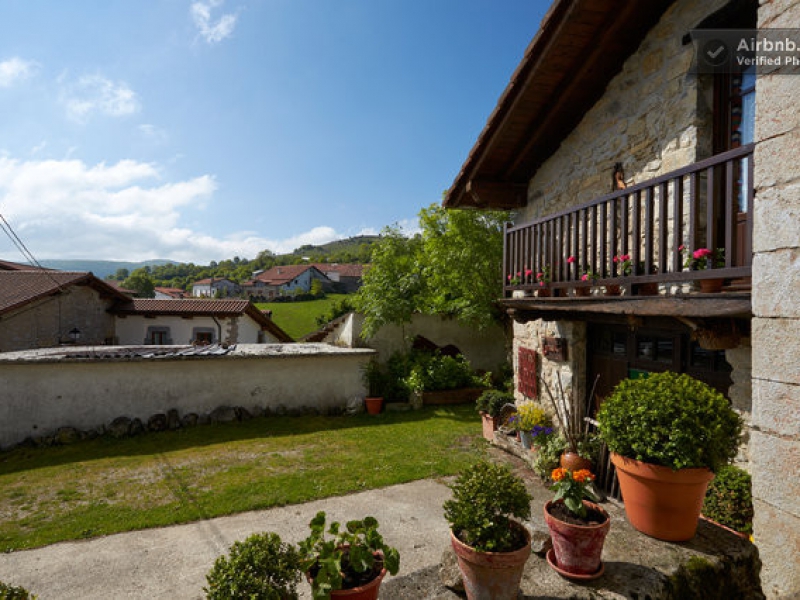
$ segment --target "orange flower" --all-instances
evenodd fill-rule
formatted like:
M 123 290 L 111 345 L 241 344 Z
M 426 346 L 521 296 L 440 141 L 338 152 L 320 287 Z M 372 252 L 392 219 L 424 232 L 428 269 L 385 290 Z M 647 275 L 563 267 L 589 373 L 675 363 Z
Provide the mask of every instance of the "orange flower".
M 551 474 L 551 478 L 555 481 L 561 481 L 567 476 L 568 470 L 563 468 L 555 468 Z
M 582 483 L 593 481 L 595 477 L 588 469 L 582 469 L 577 471 L 572 474 L 573 479 L 577 482 Z

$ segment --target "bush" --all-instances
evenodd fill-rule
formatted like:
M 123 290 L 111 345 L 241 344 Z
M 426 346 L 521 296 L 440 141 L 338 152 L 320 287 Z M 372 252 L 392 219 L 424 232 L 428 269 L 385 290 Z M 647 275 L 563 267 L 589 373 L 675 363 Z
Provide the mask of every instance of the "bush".
M 552 421 L 544 409 L 540 406 L 532 402 L 521 403 L 517 408 L 517 413 L 512 417 L 513 421 L 511 423 L 514 429 L 521 432 L 531 432 L 535 427 L 548 428 L 552 428 Z
M 8 585 L 0 581 L 0 600 L 36 600 L 36 596 L 31 594 L 25 589 L 21 587 Z
M 736 531 L 747 534 L 752 533 L 752 523 L 754 512 L 752 497 L 752 481 L 749 473 L 734 465 L 727 465 L 719 469 L 714 480 L 709 483 L 702 510 L 703 515 Z
M 300 578 L 300 561 L 298 553 L 294 546 L 282 542 L 280 537 L 274 533 L 253 534 L 242 542 L 235 542 L 230 549 L 229 557 L 219 556 L 206 578 L 209 586 L 204 589 L 209 600 L 220 600 L 234 598 L 248 598 L 252 600 L 284 600 L 297 598 L 296 585 Z
M 409 375 L 404 380 L 410 391 L 434 391 L 454 389 L 469 387 L 490 387 L 491 374 L 480 376 L 476 375 L 469 363 L 462 354 L 455 357 L 444 355 L 438 353 L 414 352 L 411 357 L 412 366 Z
M 476 402 L 476 410 L 479 412 L 484 412 L 493 417 L 499 416 L 501 409 L 507 404 L 514 404 L 514 398 L 513 394 L 492 389 L 483 392 Z
M 742 421 L 722 395 L 707 385 L 685 374 L 665 372 L 652 374 L 645 378 L 623 380 L 614 390 L 611 395 L 601 406 L 597 415 L 601 436 L 611 452 L 640 461 L 668 467 L 674 469 L 706 467 L 714 471 L 729 463 L 736 455 L 742 430 Z
M 511 516 L 521 519 L 529 519 L 531 498 L 522 480 L 511 472 L 507 467 L 486 462 L 479 462 L 465 470 L 451 486 L 454 497 L 443 504 L 446 519 L 449 523 L 454 534 L 464 543 L 481 552 L 508 552 L 521 548 L 525 542 L 524 537 L 520 539 L 521 532 L 516 528 L 511 527 Z

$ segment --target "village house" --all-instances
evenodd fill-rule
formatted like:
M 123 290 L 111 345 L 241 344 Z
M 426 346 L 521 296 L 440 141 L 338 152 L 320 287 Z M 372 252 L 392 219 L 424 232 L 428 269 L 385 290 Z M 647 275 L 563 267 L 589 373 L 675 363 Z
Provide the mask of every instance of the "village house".
M 192 284 L 192 296 L 198 298 L 206 298 L 227 297 L 236 296 L 240 291 L 240 287 L 235 283 L 225 278 L 218 278 L 212 277 L 197 281 Z
M 709 64 L 722 53 L 719 44 L 707 48 L 708 30 L 800 27 L 800 2 L 742 0 L 617 2 L 598 0 L 555 0 L 443 201 L 446 208 L 512 209 L 515 221 L 505 230 L 502 304 L 513 319 L 513 351 L 517 397 L 529 396 L 537 377 L 551 385 L 558 374 L 579 405 L 597 405 L 619 380 L 645 372 L 669 370 L 688 373 L 724 392 L 747 422 L 747 438 L 738 461 L 752 473 L 755 504 L 755 539 L 763 563 L 762 586 L 769 598 L 800 595 L 800 488 L 779 456 L 791 457 L 789 471 L 796 471 L 800 445 L 800 371 L 797 366 L 800 355 L 800 220 L 798 216 L 798 141 L 800 79 L 784 67 L 735 67 L 732 47 L 728 63 Z M 721 292 L 699 287 L 711 280 L 723 280 Z M 588 397 L 596 379 L 596 397 Z
M 267 270 L 255 273 L 252 279 L 244 282 L 242 286 L 242 290 L 246 297 L 260 301 L 267 301 L 282 296 L 286 296 L 298 293 L 310 293 L 313 280 L 319 281 L 324 291 L 329 291 L 332 286 L 331 280 L 322 272 L 314 266 L 306 264 L 296 265 L 277 266 Z
M 335 263 L 331 264 L 327 263 L 312 263 L 311 265 L 323 273 L 333 282 L 333 290 L 338 293 L 354 293 L 361 287 L 364 272 L 366 265 L 360 264 L 342 263 L 344 264 Z
M 188 295 L 184 290 L 179 288 L 161 287 L 155 287 L 154 290 L 155 295 L 154 298 L 157 299 L 181 299 L 187 297 Z
M 116 317 L 116 335 L 119 345 L 244 344 L 281 343 L 294 341 L 265 314 L 247 300 L 237 299 L 135 299 L 116 305 L 111 311 Z

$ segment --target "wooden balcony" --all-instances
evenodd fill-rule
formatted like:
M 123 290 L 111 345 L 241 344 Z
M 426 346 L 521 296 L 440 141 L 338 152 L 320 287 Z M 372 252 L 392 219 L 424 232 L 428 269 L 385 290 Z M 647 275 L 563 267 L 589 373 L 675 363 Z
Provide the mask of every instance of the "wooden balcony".
M 751 144 L 715 156 L 653 179 L 604 196 L 592 201 L 534 221 L 507 226 L 504 239 L 504 298 L 535 298 L 539 289 L 549 290 L 550 296 L 540 302 L 579 302 L 587 306 L 597 302 L 633 301 L 644 284 L 658 284 L 660 293 L 652 299 L 663 303 L 661 307 L 652 306 L 647 312 L 664 310 L 664 298 L 695 296 L 693 283 L 705 279 L 723 279 L 734 294 L 722 294 L 728 299 L 745 298 L 749 313 L 749 285 L 752 251 L 753 148 Z M 692 270 L 684 266 L 685 258 L 699 248 L 724 249 L 724 265 L 716 266 L 709 262 L 706 269 Z M 620 285 L 624 293 L 618 297 L 602 296 L 601 286 Z M 717 314 L 742 314 L 742 301 L 735 306 L 717 310 Z M 577 296 L 574 288 L 591 286 L 596 290 L 589 298 Z M 617 256 L 629 256 L 630 273 L 624 273 Z M 550 281 L 542 286 L 535 276 L 548 272 Z M 596 276 L 592 281 L 581 281 L 582 274 L 588 269 Z

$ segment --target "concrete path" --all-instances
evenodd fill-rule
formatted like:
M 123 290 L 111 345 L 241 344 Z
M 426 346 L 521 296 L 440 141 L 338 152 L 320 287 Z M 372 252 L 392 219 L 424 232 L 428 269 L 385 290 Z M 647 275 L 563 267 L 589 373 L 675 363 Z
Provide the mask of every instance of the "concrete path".
M 308 535 L 308 523 L 319 510 L 325 510 L 329 520 L 346 521 L 372 515 L 379 520 L 379 530 L 388 544 L 397 547 L 401 556 L 401 575 L 438 564 L 449 539 L 447 522 L 443 519 L 442 504 L 451 494 L 444 482 L 423 480 L 392 487 L 279 508 L 246 513 L 178 526 L 125 533 L 92 540 L 62 543 L 34 550 L 0 554 L 0 581 L 13 585 L 23 586 L 42 600 L 200 599 L 204 598 L 205 577 L 218 555 L 226 554 L 231 544 L 254 533 L 273 530 L 285 541 L 296 543 Z M 299 587 L 301 598 L 310 598 L 310 588 L 304 580 Z

